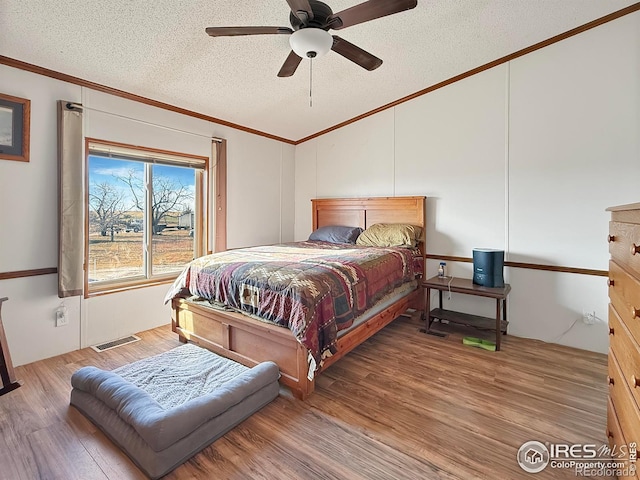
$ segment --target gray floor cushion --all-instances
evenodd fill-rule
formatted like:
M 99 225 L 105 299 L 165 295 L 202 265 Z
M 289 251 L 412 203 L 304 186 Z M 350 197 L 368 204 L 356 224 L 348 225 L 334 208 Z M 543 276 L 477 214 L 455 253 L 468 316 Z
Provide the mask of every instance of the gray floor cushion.
M 132 460 L 151 478 L 159 478 L 175 468 L 278 396 L 278 366 L 271 361 L 249 368 L 194 345 L 187 344 L 164 353 L 133 363 L 112 371 L 107 371 L 92 367 L 83 367 L 73 374 L 71 381 L 73 387 L 70 402 L 84 414 L 129 455 Z

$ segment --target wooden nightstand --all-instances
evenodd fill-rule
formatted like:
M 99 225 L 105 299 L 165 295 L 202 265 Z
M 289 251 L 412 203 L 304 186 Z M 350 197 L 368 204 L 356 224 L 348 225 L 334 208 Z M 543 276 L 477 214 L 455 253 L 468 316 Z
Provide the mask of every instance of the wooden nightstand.
M 508 325 L 506 300 L 511 288 L 509 284 L 505 284 L 504 287 L 492 288 L 484 287 L 474 284 L 471 279 L 451 277 L 440 277 L 436 276 L 421 282 L 424 289 L 424 309 L 426 320 L 426 332 L 430 331 L 434 318 L 451 322 L 489 330 L 496 330 L 496 350 L 500 350 L 501 340 L 501 333 L 506 334 Z M 443 291 L 486 297 L 496 299 L 496 318 L 485 317 L 442 309 Z M 439 307 L 432 310 L 430 304 L 430 292 L 432 288 L 438 290 L 439 296 Z

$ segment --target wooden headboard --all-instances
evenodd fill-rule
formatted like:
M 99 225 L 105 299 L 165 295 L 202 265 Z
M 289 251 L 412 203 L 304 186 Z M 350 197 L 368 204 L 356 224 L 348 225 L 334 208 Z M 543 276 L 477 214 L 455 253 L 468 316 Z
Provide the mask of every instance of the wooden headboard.
M 425 196 L 412 196 L 410 197 L 376 197 L 370 198 L 312 199 L 312 222 L 313 230 L 323 226 L 333 225 L 358 226 L 365 229 L 376 223 L 406 223 L 422 227 L 422 237 L 418 245 L 421 253 L 424 258 L 426 250 L 425 239 L 426 215 Z

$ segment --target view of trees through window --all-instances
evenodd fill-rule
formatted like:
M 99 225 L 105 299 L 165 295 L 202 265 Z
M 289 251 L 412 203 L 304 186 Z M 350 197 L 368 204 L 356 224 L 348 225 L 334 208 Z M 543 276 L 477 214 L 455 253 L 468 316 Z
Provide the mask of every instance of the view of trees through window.
M 157 164 L 120 158 L 116 159 L 93 154 L 90 149 L 88 160 L 89 197 L 88 206 L 89 228 L 88 275 L 90 283 L 102 281 L 125 280 L 150 277 L 178 271 L 189 261 L 194 258 L 195 246 L 194 241 L 197 215 L 195 201 L 196 169 L 186 167 Z

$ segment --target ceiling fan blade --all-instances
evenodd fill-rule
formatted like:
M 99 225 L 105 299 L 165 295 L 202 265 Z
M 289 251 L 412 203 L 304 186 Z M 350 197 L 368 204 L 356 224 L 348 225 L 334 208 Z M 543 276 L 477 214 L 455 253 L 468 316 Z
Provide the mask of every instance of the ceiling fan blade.
M 261 35 L 262 34 L 289 34 L 293 33 L 293 29 L 286 27 L 273 27 L 267 26 L 263 27 L 241 26 L 234 27 L 209 27 L 205 29 L 206 33 L 212 37 L 227 36 Z
M 293 75 L 302 60 L 302 58 L 297 55 L 294 51 L 291 51 L 277 75 L 279 77 L 289 77 Z
M 327 22 L 330 28 L 338 30 L 375 19 L 390 15 L 417 7 L 417 0 L 370 0 L 332 15 Z
M 288 3 L 292 12 L 305 24 L 310 20 L 314 18 L 313 12 L 310 4 L 308 0 L 287 0 L 287 4 Z
M 368 52 L 345 40 L 335 35 L 333 37 L 333 43 L 332 50 L 351 61 L 370 71 L 379 67 L 384 62 Z

